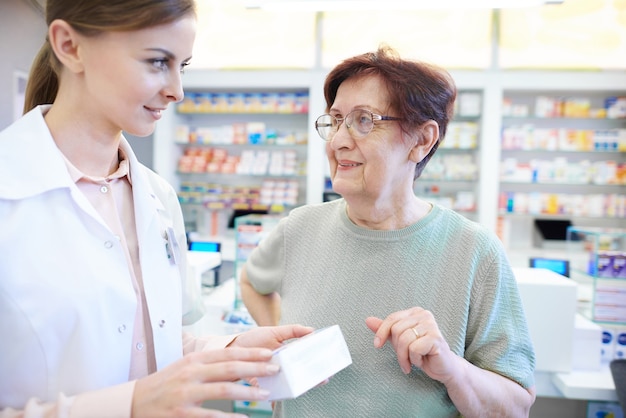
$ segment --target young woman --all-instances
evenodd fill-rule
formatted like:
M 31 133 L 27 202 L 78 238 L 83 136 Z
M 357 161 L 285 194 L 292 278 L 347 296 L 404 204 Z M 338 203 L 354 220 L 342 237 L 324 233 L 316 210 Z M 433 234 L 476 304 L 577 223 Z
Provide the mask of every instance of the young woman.
M 193 0 L 49 0 L 46 7 L 48 36 L 32 67 L 27 90 L 25 116 L 0 133 L 0 328 L 0 412 L 1 416 L 118 417 L 201 416 L 212 413 L 200 408 L 207 399 L 263 399 L 268 395 L 258 388 L 239 385 L 235 380 L 275 374 L 276 367 L 268 363 L 272 350 L 285 340 L 309 333 L 312 329 L 300 326 L 261 328 L 233 337 L 196 339 L 182 332 L 182 324 L 197 319 L 200 300 L 193 297 L 186 275 L 185 258 L 186 245 L 181 211 L 175 192 L 164 180 L 139 163 L 121 131 L 141 136 L 150 134 L 167 106 L 182 99 L 181 74 L 192 56 L 196 19 Z

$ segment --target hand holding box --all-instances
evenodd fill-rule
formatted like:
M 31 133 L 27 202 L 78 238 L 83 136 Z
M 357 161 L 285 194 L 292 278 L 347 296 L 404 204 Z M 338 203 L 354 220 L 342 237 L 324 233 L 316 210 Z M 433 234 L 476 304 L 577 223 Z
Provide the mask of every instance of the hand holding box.
M 269 400 L 279 400 L 295 398 L 318 385 L 352 363 L 351 356 L 338 324 L 317 330 L 312 333 L 291 342 L 275 350 L 271 362 L 280 365 L 280 370 L 277 375 L 258 378 L 259 387 L 270 391 Z

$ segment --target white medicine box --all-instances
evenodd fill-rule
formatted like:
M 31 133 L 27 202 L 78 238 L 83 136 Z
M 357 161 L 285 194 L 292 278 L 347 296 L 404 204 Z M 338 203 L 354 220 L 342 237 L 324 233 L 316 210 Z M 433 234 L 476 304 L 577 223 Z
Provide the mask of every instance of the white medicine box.
M 335 325 L 319 329 L 310 334 L 286 344 L 275 350 L 271 362 L 280 365 L 280 372 L 273 376 L 257 378 L 259 387 L 270 391 L 269 400 L 279 400 L 295 398 L 323 382 L 352 363 L 351 356 L 342 333 L 338 325 Z

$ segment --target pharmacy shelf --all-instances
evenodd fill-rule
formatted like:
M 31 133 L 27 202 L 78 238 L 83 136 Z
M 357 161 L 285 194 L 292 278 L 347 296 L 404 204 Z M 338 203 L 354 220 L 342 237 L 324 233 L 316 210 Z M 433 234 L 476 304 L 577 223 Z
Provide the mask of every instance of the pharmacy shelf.
M 199 70 L 186 72 L 183 78 L 183 87 L 187 95 L 194 92 L 251 93 L 276 92 L 309 92 L 309 111 L 305 113 L 263 112 L 247 112 L 243 111 L 231 112 L 180 113 L 173 108 L 168 109 L 157 126 L 154 136 L 155 145 L 154 168 L 179 191 L 183 179 L 178 170 L 178 163 L 186 147 L 176 143 L 176 134 L 180 125 L 207 127 L 215 127 L 250 121 L 264 121 L 266 126 L 274 130 L 292 130 L 296 129 L 308 138 L 317 135 L 310 121 L 319 113 L 323 113 L 323 101 L 321 79 L 316 78 L 305 72 L 281 71 L 228 71 Z M 298 144 L 294 147 L 303 161 L 307 171 L 302 188 L 303 201 L 307 203 L 321 202 L 324 184 L 324 174 L 319 162 L 323 160 L 323 145 L 309 140 L 305 145 Z M 220 147 L 226 147 L 231 151 L 244 149 L 234 145 L 219 144 Z M 288 149 L 295 145 L 275 145 L 277 149 Z M 259 147 L 254 150 L 268 149 L 266 144 Z M 207 175 L 207 181 L 211 181 L 213 176 Z M 201 147 L 210 144 L 196 144 Z
M 498 215 L 506 230 L 514 232 L 516 245 L 525 246 L 533 242 L 534 220 L 539 219 L 567 220 L 576 225 L 599 227 L 625 223 L 624 203 L 626 199 L 625 150 L 626 119 L 623 107 L 612 105 L 617 97 L 626 97 L 626 91 L 615 89 L 622 83 L 604 82 L 586 75 L 592 85 L 581 87 L 580 82 L 570 85 L 554 80 L 554 85 L 514 85 L 502 89 L 500 164 L 498 188 Z
M 185 99 L 165 114 L 155 133 L 158 150 L 170 151 L 166 158 L 162 152 L 155 156 L 155 168 L 172 183 L 179 193 L 186 218 L 196 216 L 196 220 L 186 219 L 187 225 L 202 225 L 229 222 L 233 211 L 260 210 L 263 205 L 271 208 L 271 212 L 283 211 L 296 206 L 321 201 L 323 182 L 322 171 L 309 161 L 318 161 L 322 144 L 309 144 L 308 139 L 312 132 L 309 93 L 311 80 L 292 75 L 282 78 L 269 78 L 259 72 L 253 77 L 255 85 L 248 85 L 240 79 L 234 80 L 230 72 L 203 72 L 207 77 L 185 77 Z M 212 227 L 209 231 L 194 231 L 204 234 L 225 229 Z M 229 212 L 216 217 L 214 211 Z M 213 218 L 209 223 L 202 220 L 207 217 Z M 316 107 L 317 98 L 311 102 Z M 216 194 L 219 201 L 213 201 Z
M 453 70 L 451 73 L 460 91 L 479 91 L 482 96 L 479 141 L 474 153 L 479 174 L 474 184 L 478 191 L 476 198 L 477 210 L 473 216 L 480 223 L 495 231 L 499 228 L 500 220 L 498 205 L 502 185 L 500 181 L 500 162 L 504 154 L 512 152 L 501 148 L 501 136 L 503 127 L 515 123 L 528 122 L 547 127 L 556 122 L 575 129 L 595 128 L 597 124 L 610 128 L 624 127 L 622 120 L 598 120 L 587 118 L 566 119 L 562 118 L 525 118 L 525 122 L 518 118 L 505 117 L 502 107 L 503 98 L 511 93 L 535 95 L 547 92 L 555 94 L 569 94 L 574 91 L 579 95 L 605 95 L 623 92 L 623 88 L 626 84 L 626 72 L 610 71 L 597 72 L 553 71 L 499 71 L 495 70 L 475 71 Z M 308 138 L 306 149 L 307 170 L 306 183 L 306 203 L 322 202 L 327 171 L 324 142 L 318 139 L 312 122 L 326 110 L 323 95 L 323 83 L 328 69 L 314 69 L 309 71 L 297 70 L 234 71 L 192 70 L 186 72 L 182 82 L 185 91 L 220 89 L 225 92 L 234 88 L 241 91 L 278 90 L 296 90 L 305 89 L 309 91 Z M 181 179 L 177 172 L 177 162 L 182 150 L 175 142 L 173 134 L 181 119 L 171 107 L 162 116 L 154 135 L 154 169 L 176 187 L 180 186 Z M 527 237 L 515 236 L 520 245 L 530 245 L 530 231 Z M 508 215 L 506 219 L 516 222 L 533 217 Z M 417 179 L 416 188 L 432 184 L 431 180 Z M 562 152 L 569 159 L 579 158 L 576 152 Z M 451 151 L 441 148 L 436 154 L 441 156 Z M 544 159 L 551 155 L 548 151 L 538 151 L 538 155 L 545 154 Z M 586 224 L 586 219 L 582 217 L 575 220 Z M 533 230 L 525 225 L 521 232 Z M 457 117 L 456 121 L 464 121 L 465 117 Z M 596 158 L 597 153 L 584 158 Z

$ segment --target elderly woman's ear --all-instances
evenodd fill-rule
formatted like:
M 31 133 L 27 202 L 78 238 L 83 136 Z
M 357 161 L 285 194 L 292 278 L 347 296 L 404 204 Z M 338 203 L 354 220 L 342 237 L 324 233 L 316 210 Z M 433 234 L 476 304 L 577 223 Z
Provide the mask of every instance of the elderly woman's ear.
M 419 130 L 412 136 L 413 146 L 410 151 L 409 159 L 417 163 L 423 160 L 428 154 L 432 148 L 437 142 L 439 139 L 439 125 L 433 120 L 429 120 L 422 125 Z

